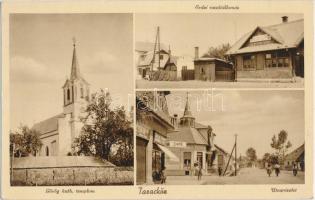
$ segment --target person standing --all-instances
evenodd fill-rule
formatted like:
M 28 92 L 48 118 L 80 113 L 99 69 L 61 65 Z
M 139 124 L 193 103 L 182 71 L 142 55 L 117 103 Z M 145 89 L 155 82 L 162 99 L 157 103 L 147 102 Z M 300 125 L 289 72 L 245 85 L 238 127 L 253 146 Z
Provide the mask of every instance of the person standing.
M 222 174 L 222 169 L 220 165 L 218 168 L 218 173 L 220 177 Z
M 280 173 L 280 166 L 277 162 L 274 167 L 275 169 L 276 176 L 278 177 Z
M 166 182 L 165 168 L 163 167 L 161 170 L 160 174 L 161 184 L 165 184 Z
M 293 175 L 296 176 L 298 171 L 298 168 L 296 163 L 294 163 L 293 166 Z
M 198 180 L 201 180 L 202 176 L 202 168 L 199 164 L 198 166 Z
M 272 172 L 272 168 L 270 164 L 268 162 L 267 166 L 266 170 L 267 168 L 267 173 L 270 178 Z

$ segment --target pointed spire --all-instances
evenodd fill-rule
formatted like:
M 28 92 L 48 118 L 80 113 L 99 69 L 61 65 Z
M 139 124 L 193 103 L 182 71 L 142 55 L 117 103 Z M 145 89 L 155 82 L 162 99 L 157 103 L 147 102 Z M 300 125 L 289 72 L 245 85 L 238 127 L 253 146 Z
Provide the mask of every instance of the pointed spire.
M 193 117 L 190 109 L 189 100 L 188 95 L 189 95 L 187 91 L 186 103 L 183 117 Z
M 74 37 L 73 40 L 73 56 L 72 61 L 71 74 L 70 78 L 71 80 L 75 79 L 80 78 L 80 72 L 77 58 L 76 53 L 76 41 Z

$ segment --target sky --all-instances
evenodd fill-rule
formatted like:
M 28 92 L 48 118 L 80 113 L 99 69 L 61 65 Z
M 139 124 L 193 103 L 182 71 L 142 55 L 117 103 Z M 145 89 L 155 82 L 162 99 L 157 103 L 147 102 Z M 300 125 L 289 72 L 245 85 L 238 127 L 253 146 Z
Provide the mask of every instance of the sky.
M 199 14 L 185 14 L 180 13 L 176 14 L 135 14 L 135 41 L 154 42 L 157 26 L 160 26 L 160 42 L 168 46 L 170 45 L 173 55 L 178 56 L 194 56 L 194 47 L 198 46 L 200 56 L 206 52 L 209 47 L 214 47 L 226 43 L 232 44 L 246 33 L 254 29 L 258 26 L 265 26 L 282 23 L 281 17 L 285 15 L 289 17 L 288 20 L 291 21 L 304 18 L 302 14 L 290 14 L 286 13 L 282 14 L 232 14 L 207 14 L 203 13 Z
M 197 122 L 211 126 L 216 134 L 215 143 L 226 150 L 227 152 L 231 152 L 235 139 L 234 135 L 237 134 L 238 151 L 238 155 L 246 155 L 246 150 L 250 147 L 254 147 L 259 158 L 261 158 L 265 152 L 273 153 L 274 151 L 270 145 L 272 136 L 277 134 L 282 130 L 288 131 L 288 138 L 291 142 L 292 146 L 289 151 L 293 150 L 304 143 L 304 91 L 300 90 L 237 90 L 214 91 L 209 90 L 207 91 L 197 91 L 189 92 L 189 99 L 191 110 Z M 169 111 L 171 115 L 176 114 L 180 117 L 182 117 L 186 101 L 187 92 L 172 91 L 167 97 Z
M 10 18 L 10 114 L 11 129 L 18 127 L 21 123 L 31 126 L 36 122 L 46 119 L 62 112 L 63 104 L 63 98 L 62 87 L 65 82 L 66 78 L 70 76 L 73 48 L 73 37 L 75 37 L 76 43 L 76 49 L 80 70 L 83 77 L 90 83 L 91 92 L 99 91 L 100 88 L 107 89 L 112 94 L 115 104 L 129 107 L 128 100 L 128 94 L 133 94 L 133 21 L 132 14 L 12 14 Z

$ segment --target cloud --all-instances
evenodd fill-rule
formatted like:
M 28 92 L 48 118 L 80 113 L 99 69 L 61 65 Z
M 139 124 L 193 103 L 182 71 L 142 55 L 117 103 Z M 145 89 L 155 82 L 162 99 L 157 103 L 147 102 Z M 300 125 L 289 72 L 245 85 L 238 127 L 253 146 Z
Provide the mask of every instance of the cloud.
M 20 56 L 15 56 L 11 58 L 10 67 L 10 80 L 14 82 L 48 82 L 54 80 L 58 80 L 62 78 L 62 74 L 58 72 L 55 68 L 51 67 L 32 58 L 28 58 Z

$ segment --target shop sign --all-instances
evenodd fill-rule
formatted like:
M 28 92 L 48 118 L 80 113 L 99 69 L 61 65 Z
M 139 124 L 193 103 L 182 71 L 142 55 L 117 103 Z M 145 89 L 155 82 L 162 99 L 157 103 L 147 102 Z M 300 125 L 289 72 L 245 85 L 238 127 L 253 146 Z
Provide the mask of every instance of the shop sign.
M 169 147 L 180 148 L 186 148 L 187 147 L 187 143 L 186 142 L 176 141 L 169 141 Z
M 250 40 L 251 43 L 259 42 L 266 41 L 270 41 L 271 39 L 271 37 L 269 35 L 265 34 L 261 35 L 259 35 L 253 36 Z

